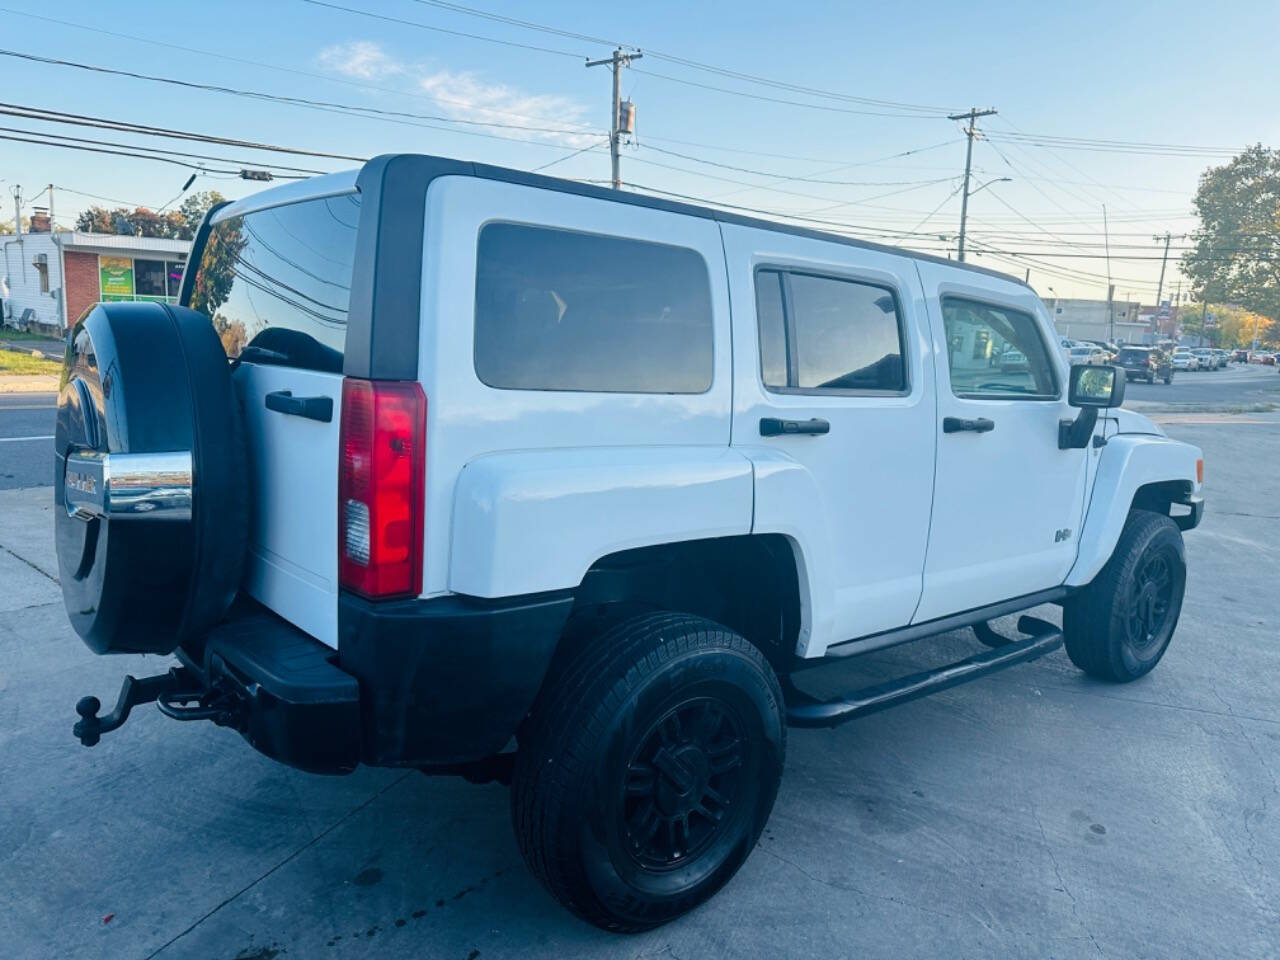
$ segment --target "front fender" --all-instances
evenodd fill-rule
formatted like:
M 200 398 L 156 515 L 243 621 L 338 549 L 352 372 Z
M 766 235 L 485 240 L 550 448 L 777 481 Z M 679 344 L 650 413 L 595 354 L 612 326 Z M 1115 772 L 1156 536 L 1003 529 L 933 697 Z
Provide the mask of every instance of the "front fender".
M 576 587 L 595 560 L 622 550 L 665 543 L 750 533 L 753 507 L 752 466 L 746 458 L 726 448 L 674 447 L 616 447 L 522 451 L 486 455 L 468 463 L 459 476 L 454 498 L 448 589 L 457 593 L 492 598 Z
M 1193 493 L 1199 494 L 1201 486 L 1197 479 L 1197 461 L 1203 457 L 1200 449 L 1192 445 L 1153 434 L 1120 434 L 1110 437 L 1102 451 L 1085 520 L 1082 529 L 1076 561 L 1066 580 L 1067 586 L 1085 586 L 1094 579 L 1112 555 L 1139 489 L 1148 484 L 1172 481 L 1189 482 Z

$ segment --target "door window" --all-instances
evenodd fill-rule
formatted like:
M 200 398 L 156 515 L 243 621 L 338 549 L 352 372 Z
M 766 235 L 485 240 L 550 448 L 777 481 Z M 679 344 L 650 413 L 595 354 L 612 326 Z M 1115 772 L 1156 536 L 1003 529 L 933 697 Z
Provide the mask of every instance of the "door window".
M 758 325 L 760 330 L 762 379 L 766 387 L 776 391 L 818 392 L 904 392 L 906 388 L 900 312 L 893 291 L 878 285 L 799 272 L 759 270 L 756 277 Z
M 1049 353 L 1034 317 L 1027 313 L 959 298 L 946 297 L 942 303 L 951 386 L 955 396 L 981 399 L 990 398 L 1056 399 L 1059 391 Z

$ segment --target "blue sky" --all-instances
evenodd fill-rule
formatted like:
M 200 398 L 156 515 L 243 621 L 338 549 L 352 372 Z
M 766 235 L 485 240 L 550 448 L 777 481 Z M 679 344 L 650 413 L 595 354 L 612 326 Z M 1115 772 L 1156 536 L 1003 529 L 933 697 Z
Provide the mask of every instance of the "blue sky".
M 1000 110 L 981 124 L 993 137 L 975 143 L 976 186 L 1006 176 L 970 199 L 971 251 L 987 249 L 976 261 L 1019 273 L 1029 264 L 1032 282 L 1043 295 L 1106 296 L 1101 205 L 1109 211 L 1116 296 L 1153 300 L 1160 262 L 1118 258 L 1158 256 L 1152 234 L 1191 230 L 1190 201 L 1200 171 L 1230 156 L 1087 150 L 1008 139 L 1014 133 L 1226 148 L 1280 140 L 1280 65 L 1272 49 L 1280 28 L 1280 3 L 1110 3 L 778 3 L 602 5 L 557 0 L 512 4 L 470 0 L 478 8 L 650 50 L 624 77 L 624 90 L 638 105 L 638 143 L 624 154 L 623 179 L 651 188 L 830 222 L 842 230 L 939 252 L 955 246 L 964 145 L 958 125 L 937 114 L 976 105 Z M 586 70 L 576 57 L 608 55 L 606 44 L 541 33 L 410 0 L 332 0 L 336 4 L 434 27 L 558 50 L 559 54 L 515 48 L 293 0 L 207 4 L 66 2 L 48 8 L 4 6 L 7 50 L 250 90 L 445 118 L 390 121 L 181 88 L 0 56 L 6 100 L 31 106 L 359 156 L 402 150 L 443 154 L 528 169 L 556 161 L 605 136 L 610 81 L 604 68 Z M 28 197 L 53 182 L 60 222 L 101 196 L 156 207 L 175 197 L 190 171 L 164 164 L 0 140 L 0 187 L 20 184 Z M 325 170 L 351 165 L 101 132 L 99 139 Z M 925 110 L 876 105 L 767 86 L 658 58 L 656 52 L 835 94 L 924 106 Z M 608 153 L 591 149 L 546 171 L 583 180 L 608 177 Z M 42 134 L 95 137 L 85 129 L 6 116 L 3 126 Z M 233 198 L 256 185 L 206 174 L 192 189 L 215 188 Z M 782 104 L 709 90 L 706 85 L 809 105 Z M 469 120 L 543 129 L 464 125 L 446 121 Z

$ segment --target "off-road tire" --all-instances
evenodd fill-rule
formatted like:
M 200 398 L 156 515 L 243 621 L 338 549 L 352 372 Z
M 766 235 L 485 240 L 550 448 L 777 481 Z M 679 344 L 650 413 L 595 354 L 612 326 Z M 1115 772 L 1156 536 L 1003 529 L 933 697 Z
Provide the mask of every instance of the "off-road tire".
M 1185 589 L 1185 555 L 1181 531 L 1169 516 L 1136 508 L 1130 513 L 1113 554 L 1094 581 L 1064 604 L 1063 624 L 1066 650 L 1072 662 L 1089 676 L 1113 682 L 1130 682 L 1148 673 L 1162 658 L 1176 627 Z M 1167 594 L 1152 585 L 1150 565 L 1167 568 Z
M 518 844 L 531 872 L 567 909 L 594 925 L 615 932 L 640 932 L 674 919 L 708 899 L 734 875 L 754 847 L 776 799 L 785 753 L 785 719 L 780 683 L 760 650 L 724 626 L 684 614 L 645 613 L 621 621 L 594 636 L 584 636 L 559 662 L 521 730 L 511 796 L 513 823 Z M 704 787 L 727 800 L 714 820 L 682 806 Z M 675 839 L 666 847 L 668 864 L 654 863 L 650 850 L 684 834 L 683 862 Z M 653 816 L 663 821 L 642 845 L 640 839 Z M 725 711 L 716 728 L 702 718 L 714 710 Z M 672 756 L 680 758 L 674 773 L 683 786 L 668 778 Z M 657 755 L 645 752 L 656 743 Z

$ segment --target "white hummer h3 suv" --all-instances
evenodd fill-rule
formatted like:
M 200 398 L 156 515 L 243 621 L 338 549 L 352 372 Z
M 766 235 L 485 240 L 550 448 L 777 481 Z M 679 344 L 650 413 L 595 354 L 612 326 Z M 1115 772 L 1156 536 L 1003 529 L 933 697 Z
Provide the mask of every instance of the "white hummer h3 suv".
M 832 726 L 1042 655 L 1061 644 L 1083 672 L 1113 682 L 1136 680 L 1161 660 L 1178 620 L 1186 578 L 1182 535 L 1201 518 L 1202 454 L 1120 405 L 1126 377 L 1114 366 L 1067 367 L 1042 303 L 1027 285 L 992 271 L 773 222 L 451 159 L 393 154 L 347 172 L 280 187 L 212 210 L 197 235 L 177 305 L 109 302 L 90 308 L 69 335 L 57 420 L 56 540 L 68 618 L 93 651 L 173 654 L 179 663 L 157 677 L 126 678 L 113 711 L 83 697 L 74 734 L 90 746 L 148 701 L 172 718 L 229 725 L 264 754 L 307 771 L 342 774 L 366 763 L 510 782 L 514 829 L 528 866 L 555 897 L 585 920 L 619 932 L 653 927 L 697 906 L 727 882 L 749 855 L 770 813 L 782 773 L 787 726 Z M 804 668 L 969 626 L 984 645 L 962 662 L 825 701 L 801 692 Z M 1024 615 L 1013 638 L 988 622 L 1045 603 L 1062 605 L 1062 627 Z

